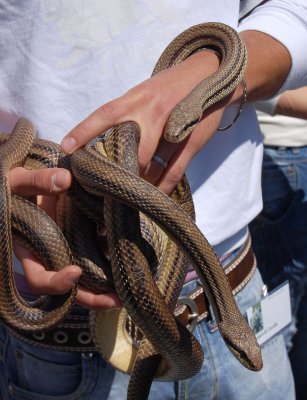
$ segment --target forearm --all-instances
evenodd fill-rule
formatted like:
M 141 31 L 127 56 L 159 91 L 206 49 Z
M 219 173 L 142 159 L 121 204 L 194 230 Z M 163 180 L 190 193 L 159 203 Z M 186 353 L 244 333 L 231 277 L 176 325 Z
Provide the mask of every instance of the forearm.
M 279 90 L 285 81 L 289 73 L 291 66 L 291 58 L 287 49 L 278 41 L 266 34 L 256 31 L 245 31 L 240 34 L 247 47 L 248 59 L 247 67 L 244 78 L 247 86 L 247 101 L 250 102 L 265 100 L 274 96 Z M 242 87 L 240 84 L 228 99 L 227 106 L 240 101 L 242 97 Z
M 252 102 L 272 97 L 276 94 L 286 80 L 291 67 L 291 58 L 287 49 L 278 41 L 266 34 L 255 31 L 246 31 L 241 33 L 241 36 L 246 44 L 248 52 L 248 66 L 245 74 L 245 78 L 248 90 L 248 100 Z
M 307 119 L 307 87 L 303 87 L 296 90 L 287 91 L 281 95 L 277 104 L 274 114 L 279 114 L 303 119 Z
M 306 65 L 307 61 L 306 57 L 306 53 L 302 50 L 307 40 L 307 10 L 305 0 L 271 0 L 258 7 L 249 15 L 240 22 L 238 29 L 247 44 L 249 55 L 249 63 L 248 70 L 246 74 L 248 82 L 249 98 L 252 101 L 266 99 L 290 89 L 295 89 L 307 85 Z

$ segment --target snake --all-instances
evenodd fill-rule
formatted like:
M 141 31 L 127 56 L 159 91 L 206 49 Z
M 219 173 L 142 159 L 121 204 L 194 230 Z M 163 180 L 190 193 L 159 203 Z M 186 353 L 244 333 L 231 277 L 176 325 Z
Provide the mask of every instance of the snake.
M 99 268 L 91 274 L 106 282 L 110 281 L 107 276 L 113 276 L 113 282 L 107 283 L 107 289 L 114 285 L 124 306 L 123 310 L 115 310 L 108 313 L 94 313 L 91 318 L 93 337 L 98 350 L 105 356 L 104 343 L 115 343 L 118 332 L 123 331 L 127 313 L 143 334 L 140 349 L 145 348 L 145 357 L 156 358 L 149 382 L 156 373 L 164 380 L 186 379 L 198 372 L 203 362 L 202 348 L 192 334 L 176 320 L 172 312 L 184 280 L 181 275 L 172 289 L 172 295 L 167 298 L 168 282 L 176 270 L 167 257 L 156 284 L 150 272 L 150 257 L 139 253 L 138 248 L 140 240 L 133 237 L 135 229 L 129 229 L 134 214 L 138 220 L 148 218 L 176 245 L 172 249 L 182 265 L 187 268 L 186 258 L 196 271 L 209 301 L 218 327 L 224 342 L 240 363 L 250 370 L 260 370 L 262 366 L 261 352 L 253 332 L 240 312 L 235 302 L 227 279 L 220 262 L 213 249 L 195 223 L 191 209 L 185 209 L 180 200 L 181 193 L 189 190 L 184 177 L 174 192 L 174 198 L 168 196 L 139 176 L 136 167 L 131 167 L 129 157 L 137 157 L 136 144 L 132 146 L 134 150 L 124 156 L 124 162 L 118 160 L 117 151 L 125 146 L 113 145 L 121 135 L 115 129 L 111 134 L 105 133 L 106 140 L 88 145 L 69 156 L 68 163 L 76 182 L 75 192 L 81 189 L 103 202 L 103 212 L 107 229 L 110 257 L 102 257 L 111 260 L 111 272 L 104 272 Z M 33 127 L 27 120 L 21 119 L 17 123 L 12 133 L 1 140 L 0 153 L 0 219 L 1 223 L 0 272 L 0 318 L 12 328 L 30 331 L 44 331 L 60 322 L 73 308 L 77 286 L 65 295 L 44 298 L 32 304 L 28 303 L 18 294 L 12 270 L 12 224 L 22 243 L 30 247 L 49 269 L 58 270 L 76 261 L 63 232 L 54 222 L 51 229 L 42 229 L 42 223 L 32 224 L 39 219 L 27 210 L 35 208 L 30 201 L 25 201 L 11 194 L 8 181 L 9 170 L 18 165 L 23 165 L 32 148 L 46 145 L 34 139 Z M 217 71 L 197 85 L 172 111 L 165 127 L 164 136 L 167 141 L 178 143 L 188 137 L 201 119 L 204 111 L 230 94 L 242 80 L 247 62 L 247 52 L 244 44 L 235 30 L 225 24 L 213 22 L 196 25 L 179 34 L 165 49 L 154 68 L 153 75 L 179 63 L 196 52 L 207 49 L 217 52 L 221 61 Z M 145 398 L 139 389 L 142 385 L 142 368 L 135 368 L 143 357 L 136 351 L 133 359 L 128 361 L 133 383 L 127 398 Z M 134 138 L 140 134 L 133 121 L 124 125 L 123 131 L 132 130 Z M 114 349 L 114 367 L 121 369 L 117 364 L 117 345 Z M 63 219 L 73 220 L 73 216 L 69 211 Z M 35 245 L 30 243 L 29 236 L 37 238 Z M 14 207 L 19 209 L 18 218 L 14 218 Z M 127 236 L 134 241 L 132 251 Z M 90 279 L 93 290 L 98 285 Z M 55 236 L 46 240 L 45 233 Z M 116 321 L 115 329 L 107 327 Z M 102 324 L 106 327 L 101 335 Z M 173 246 L 169 241 L 165 247 Z M 48 247 L 52 241 L 55 247 Z

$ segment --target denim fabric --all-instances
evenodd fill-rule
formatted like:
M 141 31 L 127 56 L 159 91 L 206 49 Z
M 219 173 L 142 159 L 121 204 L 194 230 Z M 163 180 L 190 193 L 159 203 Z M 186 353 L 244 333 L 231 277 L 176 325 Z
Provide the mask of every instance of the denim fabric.
M 96 354 L 91 353 L 87 354 L 68 352 L 62 352 L 52 351 L 27 344 L 18 340 L 14 336 L 10 336 L 5 328 L 0 325 L 0 390 L 2 395 L 1 399 L 5 400 L 9 399 L 38 400 L 59 399 L 63 400 L 80 399 L 92 399 L 91 395 L 99 387 L 101 399 L 106 399 L 112 385 L 115 372 Z
M 306 292 L 300 304 L 297 316 L 297 327 L 298 331 L 293 340 L 293 347 L 289 353 L 291 365 L 292 366 L 295 384 L 296 394 L 296 400 L 306 400 L 307 386 L 306 380 L 307 374 L 307 352 L 306 343 L 307 321 L 307 294 Z
M 57 352 L 25 344 L 14 337 L 9 335 L 6 329 L 0 325 L 0 388 L 2 395 L 2 399 L 25 400 L 70 400 L 74 399 L 87 400 L 120 400 L 126 398 L 128 376 L 112 369 L 95 353 L 88 354 Z M 233 356 L 227 348 L 216 328 L 214 321 L 209 322 L 205 321 L 198 325 L 194 333 L 203 346 L 205 357 L 205 361 L 200 372 L 190 380 L 177 383 L 170 383 L 154 382 L 150 394 L 150 400 L 185 399 L 204 400 L 208 399 L 235 400 L 294 400 L 294 386 L 290 366 L 282 336 L 276 336 L 264 345 L 262 349 L 264 364 L 264 368 L 259 372 L 252 372 L 245 369 Z M 242 312 L 259 300 L 261 296 L 263 283 L 258 270 L 247 286 L 235 297 Z M 193 281 L 185 285 L 183 294 L 190 292 L 197 283 Z
M 307 387 L 307 315 L 306 311 L 307 297 L 307 169 L 307 147 L 295 148 L 283 148 L 265 147 L 264 154 L 262 180 L 264 208 L 262 212 L 250 226 L 253 242 L 253 246 L 264 282 L 272 289 L 287 279 L 290 283 L 291 299 L 293 318 L 292 324 L 284 330 L 284 337 L 289 351 L 294 374 L 298 399 L 306 399 Z
M 158 382 L 153 384 L 149 400 L 159 399 L 164 400 L 204 400 L 208 399 L 223 400 L 276 400 L 295 399 L 292 374 L 283 338 L 280 334 L 274 337 L 262 346 L 263 368 L 260 372 L 252 372 L 243 367 L 234 357 L 227 348 L 216 327 L 214 321 L 200 323 L 193 332 L 202 345 L 204 352 L 204 363 L 200 372 L 189 380 L 174 384 Z M 244 314 L 247 309 L 261 299 L 263 283 L 258 270 L 251 281 L 235 297 L 240 310 Z M 195 283 L 192 282 L 185 287 L 186 292 L 190 292 Z

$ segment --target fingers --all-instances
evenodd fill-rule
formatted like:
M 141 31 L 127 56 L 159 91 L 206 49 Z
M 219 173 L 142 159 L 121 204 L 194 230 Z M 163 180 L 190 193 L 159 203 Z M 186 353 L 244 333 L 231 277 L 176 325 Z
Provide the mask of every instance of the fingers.
M 158 158 L 154 156 L 143 175 L 144 179 L 156 185 L 160 190 L 169 195 L 170 195 L 184 174 L 190 162 L 195 155 L 211 138 L 215 133 L 219 125 L 223 112 L 223 108 L 217 108 L 204 115 L 204 119 L 199 123 L 192 133 L 186 140 L 179 144 L 173 144 L 162 139 L 155 153 Z
M 66 293 L 73 288 L 78 281 L 83 271 L 77 266 L 68 266 L 57 272 L 51 271 L 46 271 L 45 267 L 40 262 L 30 251 L 17 243 L 14 243 L 14 251 L 17 257 L 21 262 L 24 269 L 26 279 L 30 287 L 34 294 L 43 295 L 58 295 Z M 76 301 L 81 305 L 87 308 L 95 310 L 106 310 L 115 307 L 119 307 L 121 303 L 116 293 L 102 294 L 97 295 L 84 288 L 79 287 L 78 289 Z
M 28 197 L 40 194 L 57 194 L 66 190 L 70 187 L 72 178 L 70 173 L 67 169 L 56 168 L 32 170 L 28 170 L 21 167 L 16 167 L 10 171 L 9 179 L 12 192 L 23 197 Z
M 159 144 L 157 149 L 144 172 L 142 173 L 142 177 L 149 182 L 155 185 L 158 183 L 161 178 L 166 176 L 171 170 L 171 166 L 174 162 L 176 156 L 180 151 L 180 149 L 184 147 L 184 143 L 180 144 L 181 145 L 170 143 L 162 139 Z M 167 194 L 171 193 L 168 190 Z
M 61 148 L 65 153 L 70 154 L 77 149 L 83 146 L 89 141 L 106 130 L 119 123 L 122 122 L 122 110 L 128 106 L 122 107 L 122 99 L 119 98 L 115 100 L 105 104 L 92 113 L 89 117 L 84 120 L 79 124 L 70 132 L 64 137 L 61 143 Z
M 92 310 L 99 311 L 107 310 L 116 307 L 120 307 L 121 303 L 116 293 L 99 294 L 99 295 L 93 293 L 84 288 L 80 287 L 77 294 L 77 302 L 81 305 Z
M 46 294 L 53 295 L 64 294 L 74 287 L 81 275 L 82 271 L 78 266 L 68 266 L 57 272 L 51 271 L 47 271 L 37 258 L 32 253 L 22 246 L 17 243 L 14 243 L 14 252 L 24 268 L 25 276 L 29 285 L 35 294 Z

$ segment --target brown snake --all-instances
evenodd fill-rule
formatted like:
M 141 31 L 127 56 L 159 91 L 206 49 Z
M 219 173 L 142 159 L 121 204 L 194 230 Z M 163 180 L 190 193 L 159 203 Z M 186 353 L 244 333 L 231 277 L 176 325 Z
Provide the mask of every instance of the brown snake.
M 136 144 L 132 145 L 131 153 L 124 153 L 125 141 L 120 143 L 121 131 L 131 131 L 132 137 L 137 137 L 138 131 L 134 123 L 129 123 L 108 134 L 105 141 L 75 152 L 69 160 L 74 177 L 84 189 L 95 196 L 104 197 L 104 221 L 106 225 L 115 287 L 129 315 L 146 337 L 140 345 L 144 352 L 137 355 L 135 369 L 131 366 L 127 368 L 132 373 L 133 383 L 129 388 L 130 399 L 145 398 L 144 392 L 138 390 L 142 385 L 143 359 L 156 358 L 149 380 L 155 375 L 160 359 L 159 352 L 165 361 L 159 372 L 161 379 L 177 380 L 186 379 L 196 373 L 202 365 L 202 351 L 198 343 L 190 333 L 177 322 L 171 311 L 175 306 L 186 270 L 182 274 L 170 291 L 169 287 L 174 270 L 167 255 L 157 281 L 158 289 L 150 273 L 151 251 L 145 250 L 145 256 L 139 248 L 143 233 L 136 237 L 135 231 L 139 231 L 132 219 L 139 219 L 139 212 L 145 215 L 162 229 L 177 245 L 163 245 L 186 267 L 182 251 L 194 267 L 204 287 L 220 331 L 225 343 L 239 361 L 249 369 L 258 370 L 262 367 L 260 350 L 253 333 L 238 310 L 225 274 L 215 253 L 193 221 L 189 195 L 182 201 L 182 193 L 190 192 L 184 179 L 170 198 L 138 176 L 137 166 L 130 162 L 130 157 L 136 158 Z M 10 196 L 7 176 L 10 168 L 22 164 L 30 150 L 34 135 L 30 124 L 22 119 L 7 140 L 0 147 L 1 168 L 0 209 L 1 232 L 0 263 L 0 317 L 11 327 L 26 330 L 45 330 L 58 323 L 71 310 L 76 290 L 67 295 L 42 301 L 33 306 L 28 304 L 19 296 L 14 283 L 12 268 L 11 222 L 11 203 L 17 210 L 18 218 L 13 216 L 14 228 L 25 243 L 27 234 L 38 237 L 38 233 L 33 233 L 31 226 L 36 217 L 27 215 L 32 205 L 23 208 L 20 200 Z M 172 111 L 165 130 L 166 140 L 178 142 L 186 138 L 201 118 L 204 111 L 231 93 L 240 82 L 246 66 L 246 49 L 236 32 L 226 25 L 215 23 L 196 25 L 182 33 L 165 49 L 154 70 L 153 75 L 180 62 L 192 54 L 204 48 L 211 48 L 221 56 L 221 62 L 218 71 L 209 78 L 203 81 L 181 102 Z M 104 335 L 110 334 L 110 338 L 100 337 L 102 322 L 106 319 L 113 321 L 118 311 L 106 313 L 94 313 L 91 319 L 93 335 L 98 349 L 104 355 L 109 352 L 110 344 L 116 335 L 114 331 L 123 329 L 125 316 L 114 329 L 106 328 Z M 76 261 L 66 243 L 46 252 L 38 245 L 33 249 L 48 268 L 57 270 Z M 99 268 L 92 275 L 105 279 L 110 272 L 104 272 Z M 58 227 L 53 227 L 57 237 L 64 238 Z M 66 255 L 60 261 L 55 255 L 59 250 Z M 71 219 L 69 210 L 64 219 Z M 109 158 L 101 155 L 100 147 Z M 107 288 L 113 286 L 107 278 Z M 95 289 L 95 282 L 88 285 Z M 115 355 L 115 363 L 120 357 Z M 38 231 L 47 230 L 35 227 Z M 135 362 L 128 359 L 127 364 Z M 58 239 L 52 239 L 56 244 Z

